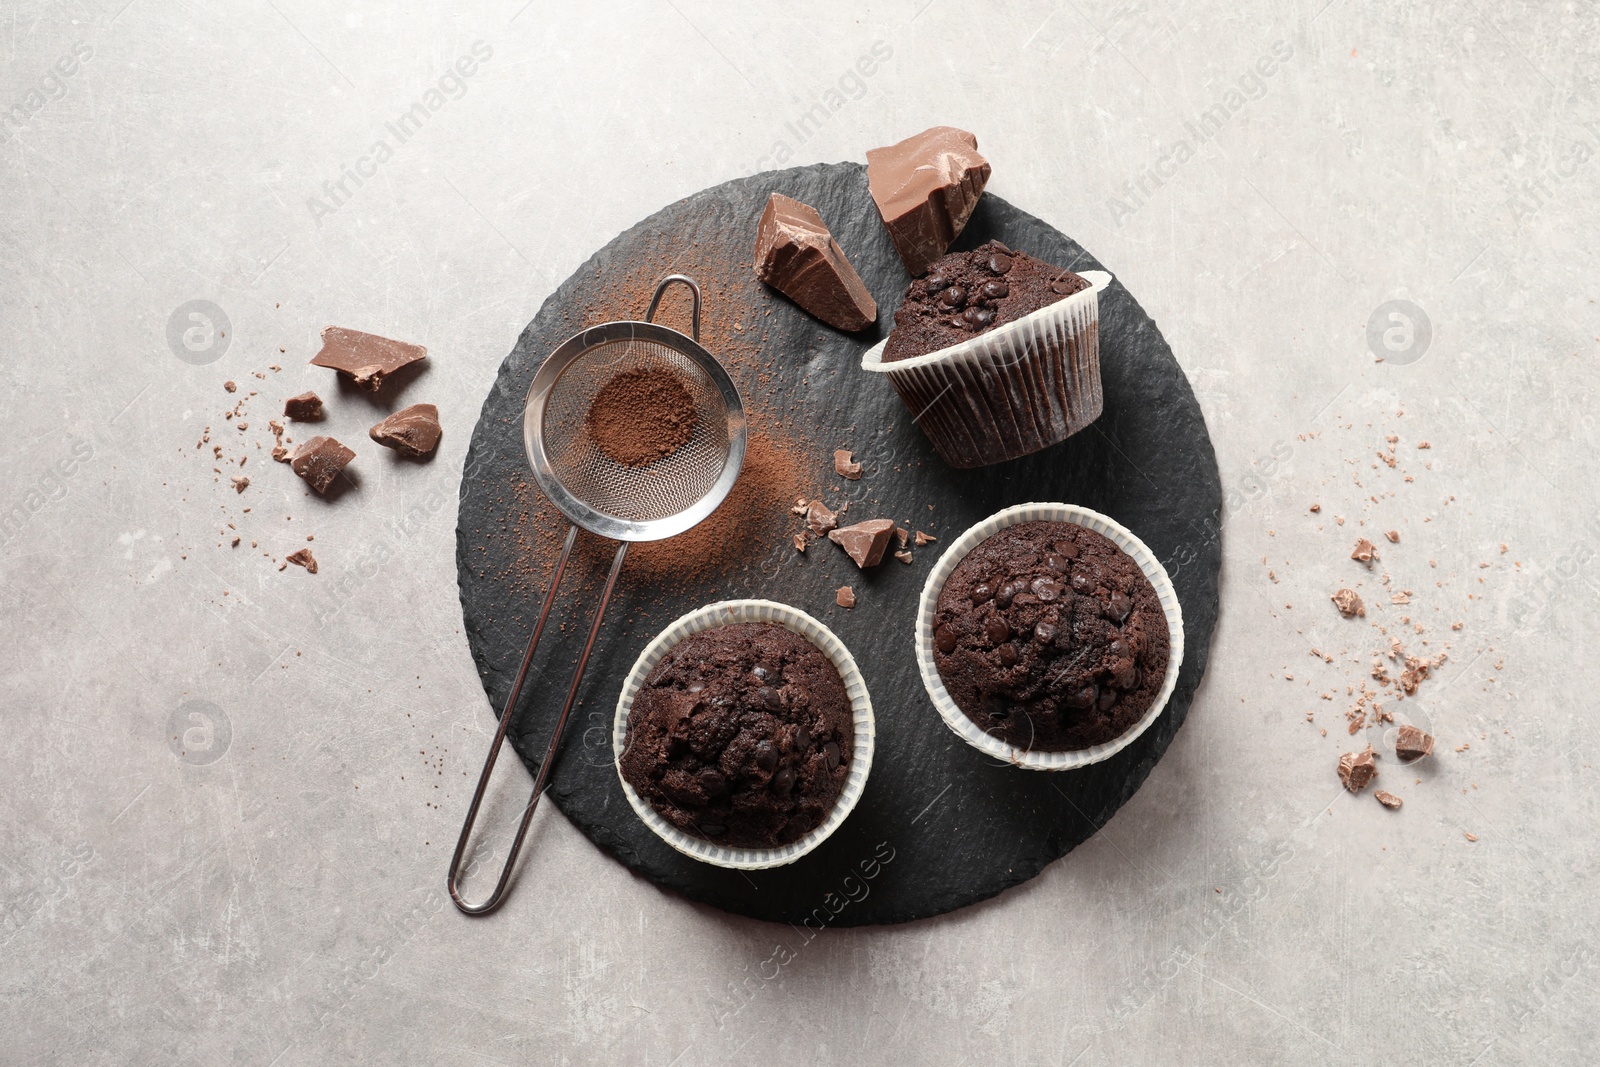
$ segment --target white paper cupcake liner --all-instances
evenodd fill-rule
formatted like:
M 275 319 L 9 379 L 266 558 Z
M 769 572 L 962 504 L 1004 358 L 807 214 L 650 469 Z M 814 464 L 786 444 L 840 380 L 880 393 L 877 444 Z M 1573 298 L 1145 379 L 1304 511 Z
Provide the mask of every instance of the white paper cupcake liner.
M 874 715 L 866 684 L 849 650 L 831 630 L 806 613 L 782 603 L 751 599 L 719 602 L 705 606 L 676 619 L 644 649 L 625 680 L 617 706 L 613 728 L 614 761 L 625 796 L 646 825 L 673 848 L 693 858 L 717 866 L 745 870 L 765 869 L 791 863 L 815 849 L 844 822 L 861 797 L 871 768 L 875 743 Z M 736 623 L 770 623 L 780 625 L 806 638 L 829 658 L 841 676 L 852 708 L 854 739 L 848 777 L 832 809 L 817 828 L 791 844 L 769 849 L 726 847 L 684 832 L 665 820 L 622 776 L 621 761 L 626 745 L 630 707 L 648 674 L 677 643 L 694 633 Z
M 915 655 L 926 690 L 947 726 L 968 744 L 990 756 L 1026 769 L 1056 771 L 1074 769 L 1103 761 L 1129 745 L 1149 727 L 1163 711 L 1175 687 L 1185 648 L 1181 608 L 1167 572 L 1147 546 L 1126 528 L 1105 515 L 1077 505 L 1054 503 L 1027 503 L 1008 508 L 971 527 L 944 552 L 928 576 L 920 600 L 915 626 Z M 1163 609 L 1169 632 L 1169 657 L 1162 685 L 1147 712 L 1123 734 L 1103 744 L 1074 751 L 1031 751 L 1018 748 L 989 733 L 967 716 L 946 690 L 934 659 L 933 628 L 939 594 L 953 570 L 974 548 L 1004 528 L 1030 521 L 1064 521 L 1086 527 L 1108 538 L 1131 557 L 1151 583 Z
M 1105 271 L 1083 271 L 1091 287 L 1012 322 L 954 346 L 911 359 L 886 363 L 882 359 L 887 338 L 864 354 L 862 369 L 885 375 L 946 464 L 959 468 L 984 466 L 1023 456 L 1057 443 L 1095 421 L 1103 407 L 1098 353 L 1098 296 L 1112 281 Z

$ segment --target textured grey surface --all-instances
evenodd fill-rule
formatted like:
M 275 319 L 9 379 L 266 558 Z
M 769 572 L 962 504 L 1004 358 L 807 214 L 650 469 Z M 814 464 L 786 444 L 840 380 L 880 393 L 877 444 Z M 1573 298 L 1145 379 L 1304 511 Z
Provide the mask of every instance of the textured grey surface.
M 18 4 L 5 22 L 0 127 L 3 359 L 0 908 L 0 1059 L 16 1063 L 979 1062 L 1583 1063 L 1596 1040 L 1593 662 L 1600 508 L 1592 477 L 1597 316 L 1593 300 L 1599 17 L 1590 5 L 1451 5 L 1402 13 L 1374 3 L 1127 6 L 898 4 L 817 15 L 666 0 L 618 7 L 473 6 L 445 16 L 278 1 L 224 10 L 133 5 Z M 508 907 L 486 922 L 457 918 L 441 894 L 442 870 L 491 721 L 461 633 L 452 554 L 454 501 L 469 428 L 501 359 L 549 290 L 613 234 L 674 198 L 760 168 L 849 157 L 938 121 L 972 128 L 996 167 L 992 189 L 1080 240 L 1140 297 L 1197 386 L 1228 492 L 1222 619 L 1207 676 L 1184 728 L 1145 786 L 1096 837 L 1028 883 L 972 909 L 890 930 L 791 931 L 684 903 L 627 874 L 549 810 Z M 1399 813 L 1341 793 L 1333 774 L 1353 685 L 1402 626 L 1411 649 L 1451 656 L 1401 709 L 1433 721 L 1439 757 L 1411 774 L 1382 759 L 1380 783 L 1406 798 Z M 447 436 L 432 464 L 396 463 L 363 435 L 387 404 L 333 389 L 305 363 L 330 321 L 428 344 L 433 363 L 402 395 L 440 404 Z M 357 447 L 360 485 L 324 505 L 252 455 L 253 486 L 236 496 L 195 445 L 202 426 L 253 441 L 269 401 L 311 386 L 335 402 L 327 428 Z M 213 301 L 231 320 L 227 350 L 209 365 L 181 360 L 167 340 L 169 318 L 189 300 Z M 481 39 L 493 52 L 403 145 L 387 128 Z M 305 203 L 383 136 L 393 151 L 320 220 Z M 217 543 L 228 522 L 279 558 L 314 533 L 317 577 Z M 1389 300 L 1411 301 L 1432 324 L 1426 349 L 1379 315 L 1373 359 L 1368 322 Z M 260 390 L 247 434 L 222 421 L 227 378 Z M 491 816 L 508 823 L 527 776 L 508 760 Z M 1325 597 L 1342 584 L 1361 589 L 1369 617 L 1340 621 Z M 1371 573 L 1346 558 L 1356 535 L 1390 529 Z M 850 73 L 877 40 L 891 53 L 869 77 Z

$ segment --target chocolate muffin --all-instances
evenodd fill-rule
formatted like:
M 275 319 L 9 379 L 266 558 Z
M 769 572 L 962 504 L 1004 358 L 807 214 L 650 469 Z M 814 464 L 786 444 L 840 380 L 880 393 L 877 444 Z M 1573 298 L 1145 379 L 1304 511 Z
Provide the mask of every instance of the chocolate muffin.
M 918 357 L 955 345 L 1007 324 L 1091 286 L 1087 279 L 991 240 L 971 251 L 950 253 L 934 261 L 925 277 L 912 282 L 906 289 L 882 358 L 885 363 Z
M 934 622 L 934 660 L 947 691 L 964 714 L 982 729 L 1021 750 L 1070 751 L 1099 745 L 1119 737 L 1146 713 L 1162 686 L 1170 649 L 1167 621 L 1155 590 L 1134 560 L 1105 536 L 1072 522 L 1033 521 L 1007 527 L 979 544 L 954 568 L 939 595 Z
M 741 623 L 700 631 L 679 642 L 651 671 L 630 706 L 627 743 L 620 763 L 624 778 L 669 823 L 687 833 L 733 847 L 770 848 L 792 843 L 820 825 L 838 799 L 848 775 L 854 740 L 853 710 L 840 674 L 828 657 L 801 635 L 775 624 Z

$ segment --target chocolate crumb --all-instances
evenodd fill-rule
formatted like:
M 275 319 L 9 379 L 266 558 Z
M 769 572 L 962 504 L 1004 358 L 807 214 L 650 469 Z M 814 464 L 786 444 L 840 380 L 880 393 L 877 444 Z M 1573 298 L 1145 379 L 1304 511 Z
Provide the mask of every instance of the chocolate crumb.
M 838 588 L 836 592 L 836 604 L 843 608 L 849 609 L 854 607 L 856 603 L 856 597 L 852 587 L 847 585 Z
M 913 555 L 908 551 L 896 551 L 893 557 L 904 564 L 911 564 L 913 561 Z
M 1470 842 L 1475 842 L 1479 840 L 1478 836 L 1468 831 L 1463 831 L 1465 838 Z
M 840 449 L 834 451 L 834 470 L 838 475 L 850 480 L 859 480 L 862 475 L 862 463 L 852 461 L 852 451 Z
M 1321 511 L 1321 507 L 1320 503 L 1314 503 L 1309 507 L 1309 511 L 1313 513 L 1318 513 Z
M 914 543 L 916 547 L 922 547 L 938 539 L 934 536 L 923 532 L 919 530 L 914 533 Z
M 1402 807 L 1403 803 L 1401 798 L 1389 792 L 1382 790 L 1375 791 L 1375 799 L 1385 807 L 1392 810 L 1396 810 Z
M 300 548 L 286 557 L 287 562 L 302 566 L 311 574 L 316 574 L 318 570 L 318 564 L 310 549 Z
M 1369 565 L 1376 557 L 1376 546 L 1369 540 L 1365 538 L 1359 538 L 1349 558 Z
M 236 392 L 237 388 L 236 382 L 230 380 L 225 382 L 223 386 L 226 392 L 231 393 Z
M 1358 793 L 1378 775 L 1371 746 L 1359 753 L 1352 752 L 1341 755 L 1338 764 L 1338 775 L 1345 788 L 1352 793 Z
M 910 538 L 910 531 L 903 527 L 897 527 L 895 533 L 898 543 L 899 548 L 904 549 L 907 545 Z
M 803 533 L 794 533 L 792 538 L 795 549 L 802 554 L 806 551 L 807 545 L 807 541 Z
M 236 476 L 231 478 L 231 482 L 236 492 L 241 493 L 250 485 L 250 479 L 246 476 Z
M 1365 616 L 1364 604 L 1359 596 L 1351 589 L 1340 589 L 1330 597 L 1342 616 L 1346 618 L 1357 616 Z
M 1385 532 L 1386 538 L 1392 543 L 1399 543 L 1400 537 L 1398 530 L 1390 530 Z

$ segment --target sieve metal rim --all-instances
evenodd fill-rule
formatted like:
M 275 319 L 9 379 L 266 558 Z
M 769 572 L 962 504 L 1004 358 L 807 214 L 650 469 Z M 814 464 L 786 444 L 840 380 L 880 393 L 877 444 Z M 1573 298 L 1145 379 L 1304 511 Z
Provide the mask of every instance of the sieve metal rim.
M 643 542 L 665 539 L 686 531 L 710 515 L 726 498 L 740 474 L 747 444 L 747 422 L 741 396 L 722 364 L 695 340 L 674 329 L 651 322 L 620 320 L 587 327 L 558 346 L 536 371 L 525 399 L 523 436 L 526 454 L 535 480 L 552 504 L 571 522 L 595 534 L 618 541 Z M 543 443 L 543 418 L 549 395 L 567 368 L 593 348 L 633 340 L 660 344 L 692 360 L 709 377 L 721 395 L 728 412 L 729 453 L 720 477 L 708 492 L 692 506 L 670 516 L 646 522 L 627 520 L 596 510 L 568 490 L 554 472 Z

